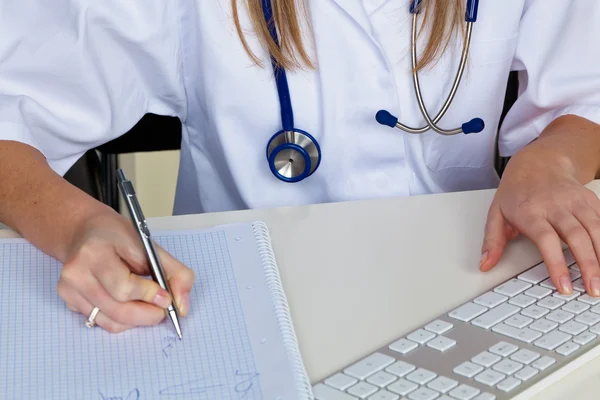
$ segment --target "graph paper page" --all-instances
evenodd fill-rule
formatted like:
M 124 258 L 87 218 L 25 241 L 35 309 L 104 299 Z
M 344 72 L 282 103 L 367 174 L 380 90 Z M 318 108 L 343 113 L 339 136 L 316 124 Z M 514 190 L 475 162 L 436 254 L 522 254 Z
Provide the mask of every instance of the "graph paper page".
M 155 327 L 135 328 L 120 334 L 111 334 L 98 327 L 88 329 L 84 323 L 86 317 L 68 310 L 56 290 L 61 265 L 23 240 L 8 239 L 0 242 L 0 399 L 88 399 L 109 400 L 176 399 L 299 399 L 297 382 L 290 367 L 289 353 L 285 347 L 251 225 L 233 225 L 203 231 L 179 232 L 154 234 L 154 239 L 174 256 L 195 271 L 196 280 L 190 296 L 191 308 L 190 315 L 182 320 L 183 341 L 178 339 L 168 318 Z

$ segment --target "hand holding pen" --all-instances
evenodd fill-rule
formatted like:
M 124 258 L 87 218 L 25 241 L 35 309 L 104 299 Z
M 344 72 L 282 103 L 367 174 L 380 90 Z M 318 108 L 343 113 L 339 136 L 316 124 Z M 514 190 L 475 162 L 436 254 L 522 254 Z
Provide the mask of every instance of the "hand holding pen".
M 163 266 L 164 276 L 172 291 L 172 295 L 153 280 L 146 279 L 142 275 L 151 275 L 148 259 L 138 233 L 128 217 L 118 214 L 114 210 L 104 207 L 91 213 L 81 221 L 77 234 L 64 252 L 64 256 L 60 257 L 63 266 L 58 284 L 58 292 L 70 310 L 81 314 L 90 320 L 89 327 L 97 326 L 113 333 L 118 333 L 137 326 L 149 326 L 157 324 L 165 319 L 169 305 L 175 305 L 181 318 L 189 313 L 189 295 L 194 282 L 194 272 L 159 246 L 153 245 Z

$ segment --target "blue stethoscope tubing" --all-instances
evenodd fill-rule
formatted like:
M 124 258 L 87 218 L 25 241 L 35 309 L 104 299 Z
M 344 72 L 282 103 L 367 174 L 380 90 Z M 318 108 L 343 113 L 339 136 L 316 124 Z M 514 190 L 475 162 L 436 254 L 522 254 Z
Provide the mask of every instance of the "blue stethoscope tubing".
M 292 183 L 301 181 L 312 175 L 321 163 L 321 149 L 316 139 L 307 132 L 294 127 L 294 118 L 289 87 L 285 70 L 271 57 L 280 106 L 282 129 L 271 137 L 267 145 L 266 154 L 270 169 L 275 176 L 282 181 Z M 411 44 L 412 50 L 413 83 L 420 110 L 428 125 L 420 128 L 413 128 L 400 123 L 396 117 L 386 110 L 377 111 L 375 118 L 380 124 L 399 129 L 412 134 L 420 134 L 432 130 L 442 135 L 468 134 L 481 132 L 485 126 L 484 121 L 479 118 L 475 118 L 465 123 L 459 128 L 447 130 L 441 128 L 436 125 L 445 114 L 454 98 L 464 71 L 469 50 L 473 24 L 477 20 L 479 0 L 467 0 L 465 19 L 467 23 L 467 32 L 461 60 L 455 80 L 449 95 L 439 113 L 432 119 L 427 112 L 421 93 L 418 75 L 416 71 L 416 54 L 417 18 L 422 0 L 411 0 L 410 12 L 413 16 Z M 263 13 L 273 39 L 279 46 L 279 41 L 275 25 L 273 21 L 272 0 L 262 0 Z

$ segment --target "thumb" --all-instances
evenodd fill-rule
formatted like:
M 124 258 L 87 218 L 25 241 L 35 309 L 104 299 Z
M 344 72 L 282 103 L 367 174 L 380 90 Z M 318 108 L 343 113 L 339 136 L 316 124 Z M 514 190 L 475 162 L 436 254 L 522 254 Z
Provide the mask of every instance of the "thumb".
M 175 258 L 170 254 L 159 246 L 155 244 L 157 250 L 163 265 L 164 270 L 175 300 L 175 303 L 181 315 L 184 316 L 188 315 L 190 304 L 190 293 L 194 283 L 195 275 L 192 269 L 188 267 Z
M 486 272 L 492 269 L 499 261 L 509 238 L 509 231 L 511 231 L 504 217 L 500 208 L 493 203 L 489 210 L 485 228 L 485 231 L 483 243 L 481 251 L 480 270 Z

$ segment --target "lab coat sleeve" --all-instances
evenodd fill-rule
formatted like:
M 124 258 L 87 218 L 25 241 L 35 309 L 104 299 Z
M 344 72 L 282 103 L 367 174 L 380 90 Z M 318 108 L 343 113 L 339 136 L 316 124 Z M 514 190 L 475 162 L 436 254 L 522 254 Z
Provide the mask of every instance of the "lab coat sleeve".
M 170 1 L 156 0 L 133 1 L 111 0 L 96 1 L 68 0 L 39 1 L 35 0 L 0 0 L 0 140 L 12 140 L 29 144 L 42 152 L 52 168 L 63 175 L 84 152 L 123 134 L 136 124 L 145 113 L 153 113 L 184 117 L 184 96 L 179 77 L 179 55 L 175 14 Z
M 600 125 L 600 1 L 574 0 L 527 0 L 524 8 L 513 65 L 513 69 L 519 71 L 519 86 L 520 94 L 517 101 L 506 116 L 499 134 L 499 151 L 501 156 L 511 156 L 539 136 L 546 127 L 556 118 L 568 114 L 578 115 Z

